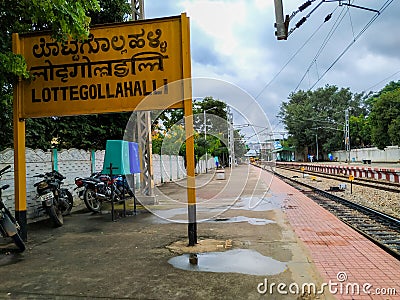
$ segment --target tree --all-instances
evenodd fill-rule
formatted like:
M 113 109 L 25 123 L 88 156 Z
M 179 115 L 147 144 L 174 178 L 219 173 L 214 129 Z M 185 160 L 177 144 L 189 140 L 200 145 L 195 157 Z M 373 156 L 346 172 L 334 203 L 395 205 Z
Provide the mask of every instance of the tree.
M 57 137 L 58 142 L 57 147 L 62 148 L 97 149 L 104 149 L 107 140 L 119 140 L 123 138 L 125 128 L 131 114 L 131 112 L 124 112 L 120 113 L 111 113 L 95 115 L 75 116 L 57 118 L 51 125 L 58 127 L 53 137 Z M 131 6 L 124 0 L 99 0 L 99 10 L 91 10 L 87 11 L 89 19 L 91 20 L 90 25 L 94 25 L 117 22 L 122 22 L 127 20 L 131 12 Z
M 371 112 L 369 116 L 369 121 L 371 125 L 371 134 L 374 145 L 383 150 L 387 146 L 400 144 L 400 93 L 400 86 L 395 87 L 396 83 L 391 83 L 385 88 L 386 92 L 381 91 L 378 96 L 373 96 Z
M 205 156 L 207 151 L 208 157 L 219 156 L 223 162 L 224 156 L 227 164 L 228 150 L 227 137 L 229 126 L 227 122 L 227 104 L 210 96 L 198 101 L 193 101 L 194 126 L 195 132 L 194 136 L 195 142 L 195 156 L 197 160 Z M 162 143 L 170 143 L 169 136 L 176 136 L 172 139 L 184 144 L 180 149 L 180 155 L 184 155 L 185 144 L 184 141 L 184 136 L 177 132 L 177 125 L 183 126 L 183 109 L 177 109 L 175 110 L 168 110 L 161 113 L 156 119 L 155 124 L 157 124 L 153 130 L 153 153 L 160 154 L 166 154 L 167 147 Z M 234 131 L 235 143 L 235 152 L 236 156 L 242 156 L 246 151 L 244 143 L 240 140 L 243 138 L 238 131 Z M 206 113 L 207 134 L 205 137 L 204 118 L 204 110 Z
M 246 152 L 248 151 L 244 142 L 243 143 L 244 135 L 240 134 L 240 130 L 234 130 L 234 148 L 235 156 L 238 157 L 243 157 Z
M 288 96 L 289 101 L 282 103 L 278 116 L 284 124 L 289 133 L 289 139 L 299 152 L 303 152 L 304 159 L 309 154 L 316 154 L 318 141 L 319 159 L 323 158 L 324 154 L 334 150 L 343 149 L 343 132 L 345 117 L 344 111 L 350 107 L 352 115 L 366 114 L 365 96 L 362 94 L 353 95 L 348 88 L 339 88 L 335 86 L 326 85 L 325 87 L 312 91 L 299 91 Z
M 131 15 L 131 7 L 129 3 L 125 0 L 99 0 L 100 8 L 102 8 L 98 11 L 89 11 L 89 16 L 91 19 L 91 24 L 93 25 L 98 24 L 102 24 L 119 22 L 123 22 L 127 20 Z
M 352 148 L 361 147 L 361 148 L 366 147 L 368 147 L 372 145 L 371 134 L 371 127 L 368 118 L 362 114 L 358 116 L 350 116 L 349 121 L 349 127 L 350 133 L 349 131 L 351 142 Z
M 131 12 L 130 4 L 123 0 L 81 0 L 75 1 L 61 0 L 25 1 L 5 0 L 0 2 L 0 10 L 2 14 L 2 21 L 0 25 L 0 87 L 1 85 L 0 102 L 3 115 L 1 127 L 2 131 L 0 145 L 0 150 L 13 145 L 12 132 L 12 86 L 17 76 L 24 78 L 29 77 L 23 57 L 18 55 L 14 55 L 11 51 L 11 32 L 17 32 L 22 33 L 41 30 L 51 30 L 54 40 L 62 41 L 69 37 L 80 39 L 86 39 L 89 33 L 89 25 L 126 21 Z M 99 148 L 104 148 L 106 139 L 121 139 L 128 117 L 128 112 L 119 114 L 107 114 L 103 115 L 50 118 L 31 119 L 26 122 L 26 143 L 28 147 L 46 149 L 50 148 L 53 141 L 57 141 L 57 147 L 73 147 L 86 149 L 94 147 Z
M 41 1 L 31 0 L 4 0 L 0 2 L 0 9 L 2 21 L 0 23 L 0 100 L 2 116 L 0 150 L 8 147 L 12 147 L 13 143 L 12 132 L 12 87 L 19 76 L 26 80 L 29 76 L 24 58 L 20 55 L 16 55 L 12 53 L 12 32 L 24 33 L 41 30 L 51 30 L 53 37 L 57 40 L 63 40 L 70 36 L 80 39 L 84 39 L 88 36 L 89 30 L 90 19 L 86 14 L 90 11 L 95 11 L 100 9 L 97 0 L 79 0 L 75 1 L 59 0 L 45 0 Z M 33 128 L 33 132 L 27 133 L 28 136 L 34 136 L 38 129 L 47 122 L 38 122 Z M 35 121 L 29 123 L 35 123 Z

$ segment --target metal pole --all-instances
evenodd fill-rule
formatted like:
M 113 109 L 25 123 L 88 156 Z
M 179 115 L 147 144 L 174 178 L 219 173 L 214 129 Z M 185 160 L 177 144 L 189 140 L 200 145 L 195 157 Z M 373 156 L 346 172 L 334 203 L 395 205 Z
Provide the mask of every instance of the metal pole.
M 207 133 L 206 116 L 206 110 L 203 111 L 204 118 L 203 123 L 204 121 L 204 128 L 205 136 L 204 134 L 205 140 L 205 153 L 206 167 L 205 165 L 206 175 L 208 172 L 208 158 L 207 145 L 206 147 L 207 141 Z
M 348 164 L 350 164 L 350 144 L 349 127 L 349 109 L 346 109 L 345 112 L 345 142 L 346 150 L 348 153 Z
M 229 159 L 230 167 L 234 167 L 235 163 L 234 143 L 234 137 L 233 118 L 233 114 L 231 111 L 230 107 L 228 105 L 227 109 L 228 119 L 228 127 L 229 125 L 228 132 L 228 141 L 229 151 L 228 149 L 229 156 L 228 161 Z M 260 154 L 261 152 L 261 150 L 262 146 L 260 149 Z
M 282 0 L 274 0 L 275 12 L 275 16 L 276 24 L 275 22 L 276 30 L 276 35 L 278 39 L 278 40 L 285 39 L 287 38 L 286 33 L 284 19 L 283 11 L 283 7 Z
M 183 73 L 184 83 L 183 81 L 184 93 L 184 114 L 185 122 L 186 144 L 187 177 L 187 188 L 188 210 L 188 230 L 189 246 L 194 246 L 197 242 L 197 231 L 196 208 L 196 197 L 195 174 L 194 145 L 193 111 L 191 80 L 191 64 L 190 51 L 184 51 L 182 59 Z M 181 14 L 181 25 L 182 45 L 182 49 L 189 49 L 190 41 L 189 21 L 185 14 Z
M 141 194 L 149 196 L 153 196 L 153 188 L 154 184 L 153 179 L 152 151 L 151 142 L 151 120 L 149 111 L 138 111 L 137 114 L 138 141 L 140 149 L 141 157 L 140 156 L 141 163 L 141 167 L 142 171 L 140 175 L 140 183 Z M 144 5 L 144 0 L 131 0 L 132 16 L 133 20 L 145 20 Z
M 318 161 L 319 154 L 318 141 L 317 132 L 315 136 L 316 136 L 316 161 Z
M 25 128 L 25 120 L 20 118 L 19 115 L 22 110 L 23 93 L 22 92 L 21 80 L 20 78 L 14 86 L 13 103 L 14 148 L 14 165 L 15 209 L 15 217 L 20 226 L 20 235 L 23 240 L 27 242 L 27 208 L 26 185 L 26 156 L 25 149 L 26 151 Z M 13 53 L 18 54 L 22 54 L 19 36 L 17 33 L 12 33 L 12 43 Z

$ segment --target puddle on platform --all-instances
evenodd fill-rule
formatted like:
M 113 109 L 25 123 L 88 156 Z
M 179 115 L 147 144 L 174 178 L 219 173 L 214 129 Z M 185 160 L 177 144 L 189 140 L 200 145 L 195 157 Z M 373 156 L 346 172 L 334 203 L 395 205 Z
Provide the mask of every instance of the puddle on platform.
M 269 194 L 265 197 L 240 197 L 237 201 L 233 200 L 229 203 L 221 205 L 217 203 L 218 206 L 202 206 L 202 204 L 197 204 L 197 222 L 213 222 L 215 217 L 216 218 L 229 209 L 239 209 L 251 211 L 267 211 L 281 209 L 284 205 L 284 201 L 287 197 L 287 194 Z M 187 218 L 188 210 L 186 206 L 184 207 L 180 207 L 168 209 L 158 209 L 150 210 L 154 216 L 149 222 L 162 224 L 170 222 L 185 223 L 188 222 Z M 272 223 L 272 221 L 264 219 L 250 218 L 239 216 L 238 217 L 230 218 L 225 222 L 247 222 L 253 225 L 263 225 Z
M 287 267 L 285 263 L 278 261 L 266 256 L 261 255 L 259 252 L 248 249 L 236 249 L 223 252 L 217 252 L 201 253 L 197 254 L 198 265 L 191 265 L 189 261 L 190 254 L 185 254 L 172 258 L 167 262 L 176 268 L 184 270 L 204 272 L 233 273 L 238 273 L 252 275 L 258 275 L 262 276 L 279 274 L 286 270 Z
M 282 196 L 284 195 L 271 195 L 273 196 L 265 197 L 244 197 L 239 199 L 232 208 L 235 209 L 240 209 L 254 211 L 267 211 L 271 210 L 280 209 L 283 205 L 283 201 L 285 197 Z
M 207 221 L 209 222 L 228 223 L 248 222 L 249 224 L 254 225 L 264 225 L 268 224 L 275 223 L 274 221 L 266 219 L 256 218 L 251 218 L 243 216 L 235 216 L 237 217 L 223 218 L 219 218 Z

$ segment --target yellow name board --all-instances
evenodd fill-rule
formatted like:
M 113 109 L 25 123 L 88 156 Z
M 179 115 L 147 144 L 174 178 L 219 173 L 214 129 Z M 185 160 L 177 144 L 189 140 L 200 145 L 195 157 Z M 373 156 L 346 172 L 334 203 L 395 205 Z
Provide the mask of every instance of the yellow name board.
M 131 111 L 137 108 L 143 110 L 173 108 L 183 107 L 184 94 L 182 85 L 166 85 L 174 81 L 184 79 L 184 53 L 189 52 L 189 43 L 183 33 L 189 30 L 183 27 L 189 24 L 186 15 L 157 19 L 122 23 L 92 27 L 88 41 L 69 40 L 63 44 L 52 40 L 50 35 L 29 34 L 19 36 L 18 40 L 20 52 L 25 57 L 29 70 L 35 79 L 22 82 L 19 118 L 92 114 L 111 112 Z M 139 103 L 146 97 L 151 97 L 144 105 Z

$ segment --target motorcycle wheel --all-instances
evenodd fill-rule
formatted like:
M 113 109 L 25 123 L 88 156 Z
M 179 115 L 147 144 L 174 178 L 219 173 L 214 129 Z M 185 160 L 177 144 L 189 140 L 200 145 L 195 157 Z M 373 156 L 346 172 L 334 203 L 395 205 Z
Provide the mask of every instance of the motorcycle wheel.
M 26 247 L 25 244 L 22 239 L 17 232 L 16 234 L 11 237 L 13 240 L 16 246 L 18 247 L 19 251 L 20 252 L 21 252 L 25 251 Z
M 84 202 L 87 208 L 91 211 L 97 213 L 101 211 L 101 202 L 96 198 L 96 194 L 94 190 L 93 189 L 87 188 L 84 193 Z
M 63 213 L 64 216 L 70 214 L 73 207 L 73 197 L 71 193 L 67 190 L 65 190 L 65 193 L 67 197 L 67 199 L 69 206 Z
M 46 211 L 50 218 L 54 227 L 61 227 L 63 224 L 63 215 L 62 213 L 56 206 L 52 205 L 49 207 L 45 206 Z

